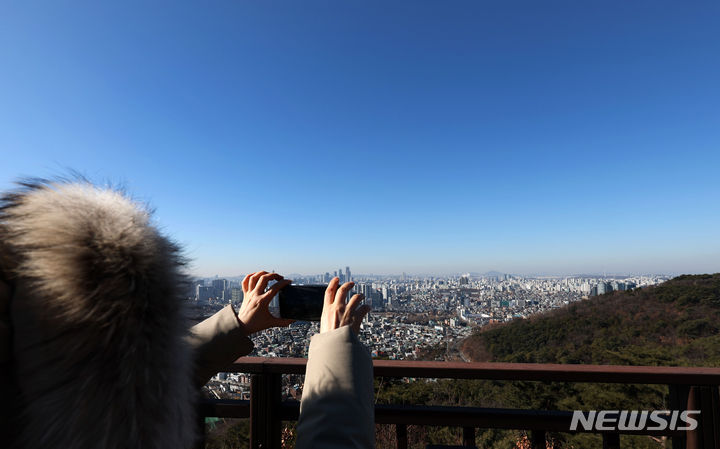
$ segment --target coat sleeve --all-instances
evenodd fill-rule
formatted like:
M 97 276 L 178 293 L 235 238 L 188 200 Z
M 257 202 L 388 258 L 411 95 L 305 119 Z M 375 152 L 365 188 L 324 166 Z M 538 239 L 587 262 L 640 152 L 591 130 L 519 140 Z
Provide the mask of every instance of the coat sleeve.
M 345 326 L 330 332 L 314 335 L 311 340 L 305 382 L 300 409 L 300 415 L 297 427 L 297 449 L 321 448 L 334 448 L 370 449 L 374 447 L 373 369 L 371 357 L 367 349 L 358 339 L 349 326 Z
M 232 306 L 228 305 L 219 312 L 194 326 L 191 330 L 187 340 L 195 355 L 195 370 L 193 378 L 196 386 L 201 387 L 215 374 L 230 366 L 237 358 L 249 354 L 254 346 L 239 323 L 237 316 Z

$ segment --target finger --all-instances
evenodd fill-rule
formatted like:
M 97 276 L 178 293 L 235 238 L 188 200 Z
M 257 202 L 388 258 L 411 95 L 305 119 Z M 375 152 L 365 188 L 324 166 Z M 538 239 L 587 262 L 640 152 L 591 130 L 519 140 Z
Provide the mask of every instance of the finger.
M 356 294 L 354 295 L 353 295 L 349 302 L 348 302 L 346 310 L 347 310 L 352 313 L 360 305 L 364 298 L 364 295 L 360 294 Z
M 259 281 L 255 288 L 256 291 L 261 294 L 265 292 L 267 288 L 270 281 L 272 280 L 279 281 L 284 277 L 276 273 L 270 273 L 262 276 Z
M 259 280 L 263 275 L 268 273 L 265 271 L 260 271 L 251 275 L 249 283 L 249 289 L 250 291 L 254 290 Z
M 354 284 L 353 282 L 348 282 L 344 284 L 343 284 L 337 292 L 335 298 L 335 302 L 340 301 L 342 301 L 342 303 L 345 303 L 348 295 L 348 292 L 353 288 Z
M 356 309 L 362 301 L 364 297 L 362 294 L 354 294 L 348 302 L 347 306 L 345 308 L 343 315 L 343 321 L 346 323 L 353 323 L 353 314 Z
M 339 278 L 335 276 L 330 282 L 327 287 L 325 295 L 325 304 L 332 304 L 335 297 L 335 295 L 337 288 L 339 284 Z
M 262 295 L 261 299 L 261 303 L 269 302 L 284 288 L 292 283 L 292 280 L 285 279 L 280 281 L 272 286 Z
M 356 334 L 359 334 L 361 324 L 365 316 L 371 311 L 371 307 L 368 305 L 363 305 L 357 309 L 353 313 L 353 319 L 352 328 Z
M 247 275 L 246 275 L 242 282 L 242 288 L 244 292 L 248 292 L 249 290 L 249 284 L 251 276 L 255 273 L 251 273 Z

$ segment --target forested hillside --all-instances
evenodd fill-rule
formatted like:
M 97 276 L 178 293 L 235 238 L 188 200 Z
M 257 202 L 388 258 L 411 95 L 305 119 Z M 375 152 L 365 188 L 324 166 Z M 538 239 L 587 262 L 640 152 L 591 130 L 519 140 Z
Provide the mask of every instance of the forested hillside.
M 554 311 L 527 319 L 480 329 L 463 343 L 464 353 L 475 361 L 641 365 L 673 365 L 720 366 L 720 274 L 692 276 L 680 276 L 658 286 L 598 296 Z M 379 388 L 379 402 L 567 410 L 584 409 L 662 409 L 667 407 L 667 386 L 569 383 L 466 381 L 413 382 L 409 384 L 389 384 L 387 379 Z M 477 442 L 480 447 L 512 447 L 519 437 L 518 432 L 480 431 Z M 555 448 L 566 447 L 582 448 L 603 446 L 598 436 L 559 434 L 553 436 Z M 622 436 L 622 448 L 661 448 L 663 443 L 647 437 Z M 458 442 L 460 433 L 453 429 L 428 429 L 424 441 Z
M 720 274 L 713 275 L 681 276 L 660 285 L 626 292 L 616 292 L 592 298 L 549 313 L 490 328 L 483 328 L 463 344 L 466 355 L 477 361 L 488 361 L 638 365 L 675 365 L 720 366 Z

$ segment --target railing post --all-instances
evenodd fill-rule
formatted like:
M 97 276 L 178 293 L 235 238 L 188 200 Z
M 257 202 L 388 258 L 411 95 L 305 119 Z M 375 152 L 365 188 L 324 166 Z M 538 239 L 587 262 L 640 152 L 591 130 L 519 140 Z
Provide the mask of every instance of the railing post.
M 603 444 L 603 449 L 620 449 L 620 434 L 602 434 Z
M 717 386 L 690 386 L 687 402 L 687 410 L 700 410 L 700 416 L 695 415 L 698 420 L 698 426 L 695 430 L 687 432 L 687 449 L 703 449 L 716 448 L 720 447 L 720 432 L 717 426 L 717 420 L 720 419 L 720 399 Z
M 701 433 L 702 429 L 702 419 L 699 419 L 698 427 L 695 430 L 687 431 L 686 438 L 687 449 L 703 449 L 704 445 Z M 686 410 L 699 410 L 699 402 L 696 387 L 690 387 L 687 398 L 686 406 Z
M 406 425 L 402 424 L 396 424 L 396 437 L 397 449 L 407 449 L 408 446 L 407 429 Z
M 532 449 L 546 449 L 546 439 L 545 432 L 541 430 L 533 430 L 530 435 L 531 445 Z
M 463 445 L 467 447 L 474 447 L 475 445 L 475 428 L 473 427 L 464 427 L 463 430 Z
M 281 402 L 281 374 L 252 374 L 251 380 L 250 417 L 250 449 L 281 449 L 281 423 L 279 414 Z
M 668 401 L 669 409 L 681 411 L 688 409 L 689 402 L 688 404 L 689 387 L 687 385 L 669 384 L 669 396 Z M 686 449 L 687 441 L 686 434 L 681 437 L 672 437 L 672 449 Z

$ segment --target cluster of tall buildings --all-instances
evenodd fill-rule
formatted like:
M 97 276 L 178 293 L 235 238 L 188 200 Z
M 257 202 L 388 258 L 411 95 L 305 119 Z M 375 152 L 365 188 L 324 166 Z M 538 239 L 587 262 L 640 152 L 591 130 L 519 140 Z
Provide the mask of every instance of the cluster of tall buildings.
M 317 281 L 320 283 L 328 283 L 334 277 L 339 277 L 340 283 L 351 282 L 352 278 L 351 272 L 349 266 L 346 266 L 344 272 L 343 272 L 342 268 L 336 270 L 331 276 L 331 272 L 326 272 L 322 275 L 316 277 L 321 278 Z
M 615 281 L 609 282 L 601 281 L 591 288 L 589 294 L 591 296 L 601 295 L 607 293 L 615 291 L 619 291 L 632 290 L 638 285 L 634 282 L 623 282 Z
M 220 302 L 238 301 L 242 301 L 243 295 L 242 290 L 238 283 L 229 281 L 226 279 L 212 279 L 207 284 L 205 280 L 200 279 L 195 282 L 195 300 L 199 302 L 222 301 Z

